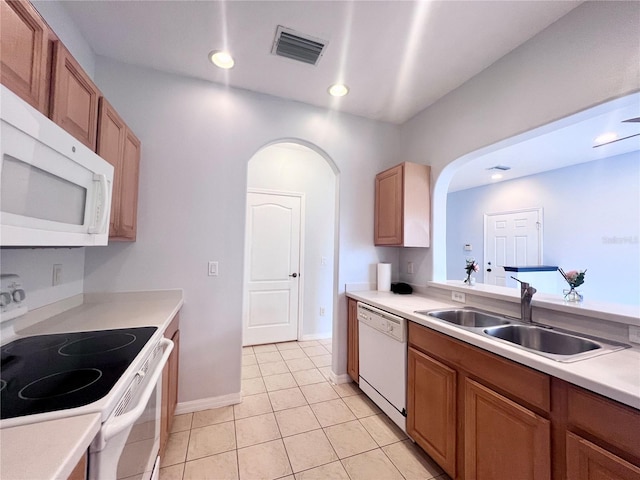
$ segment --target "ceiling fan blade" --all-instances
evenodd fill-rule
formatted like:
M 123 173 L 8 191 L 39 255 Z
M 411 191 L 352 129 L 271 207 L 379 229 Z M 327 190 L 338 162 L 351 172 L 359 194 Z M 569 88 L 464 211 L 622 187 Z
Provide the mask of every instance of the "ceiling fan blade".
M 640 136 L 640 133 L 636 134 L 634 134 L 624 137 L 615 139 L 608 142 L 603 143 L 595 145 L 591 148 L 596 148 L 611 144 L 617 142 L 631 138 L 635 137 Z

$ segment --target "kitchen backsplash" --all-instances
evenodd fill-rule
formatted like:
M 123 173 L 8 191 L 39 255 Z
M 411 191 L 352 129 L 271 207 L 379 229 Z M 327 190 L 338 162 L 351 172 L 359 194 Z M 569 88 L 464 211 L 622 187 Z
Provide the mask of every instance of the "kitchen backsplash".
M 30 310 L 38 308 L 83 293 L 84 281 L 85 248 L 16 248 L 18 249 L 0 249 L 0 272 L 4 274 L 14 273 L 20 276 L 27 295 L 27 303 Z M 56 277 L 54 287 L 54 265 L 58 265 L 57 269 L 59 273 Z

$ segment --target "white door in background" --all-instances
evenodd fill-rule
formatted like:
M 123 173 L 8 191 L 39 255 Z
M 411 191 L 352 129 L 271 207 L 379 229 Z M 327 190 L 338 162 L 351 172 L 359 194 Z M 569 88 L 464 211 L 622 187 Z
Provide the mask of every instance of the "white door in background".
M 484 280 L 486 284 L 507 286 L 507 278 L 503 266 L 532 266 L 541 264 L 542 256 L 542 208 L 512 212 L 489 214 L 484 214 L 484 259 L 485 265 Z
M 301 234 L 302 196 L 298 194 L 287 194 L 249 191 L 247 197 L 245 260 L 243 307 L 243 346 L 296 340 L 298 336 L 301 250 Z

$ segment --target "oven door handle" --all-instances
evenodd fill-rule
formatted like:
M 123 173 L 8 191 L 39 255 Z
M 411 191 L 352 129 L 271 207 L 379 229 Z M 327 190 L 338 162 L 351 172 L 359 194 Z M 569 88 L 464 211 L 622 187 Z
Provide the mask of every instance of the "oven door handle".
M 133 409 L 126 413 L 108 420 L 103 425 L 101 431 L 101 448 L 103 448 L 109 440 L 127 428 L 133 425 L 142 414 L 153 392 L 166 364 L 168 359 L 174 348 L 174 344 L 170 339 L 162 338 L 158 345 L 165 347 L 163 355 L 151 376 L 147 381 L 145 388 L 141 394 L 139 403 Z M 135 375 L 145 375 L 139 372 Z

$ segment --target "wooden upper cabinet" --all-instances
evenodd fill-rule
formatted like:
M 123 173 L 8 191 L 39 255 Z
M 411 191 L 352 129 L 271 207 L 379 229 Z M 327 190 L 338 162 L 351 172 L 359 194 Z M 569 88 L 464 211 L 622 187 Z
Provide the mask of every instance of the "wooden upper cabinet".
M 110 218 L 109 237 L 117 236 L 117 230 L 116 219 L 119 218 L 120 200 L 120 194 L 122 179 L 121 173 L 124 153 L 124 143 L 126 131 L 126 124 L 103 96 L 100 100 L 99 115 L 97 153 L 114 167 L 114 178 L 112 191 L 111 214 Z
M 141 143 L 131 131 L 128 129 L 125 137 L 122 173 L 122 183 L 120 195 L 121 199 L 120 212 L 120 221 L 118 231 L 118 236 L 124 239 L 135 241 L 137 229 L 137 217 L 139 174 L 139 167 L 141 148 Z
M 11 1 L 1 0 L 0 5 L 0 60 L 1 82 L 21 98 L 44 114 L 48 115 L 49 105 L 48 94 L 50 77 L 49 72 L 50 58 L 49 39 L 53 36 L 46 24 L 32 5 L 25 1 Z
M 347 372 L 355 383 L 359 383 L 359 330 L 357 314 L 357 301 L 350 298 L 348 300 L 348 324 L 347 341 L 348 345 L 347 368 Z
M 99 90 L 61 42 L 56 42 L 54 49 L 54 65 L 52 83 L 51 119 L 95 152 L 97 134 Z
M 551 454 L 550 421 L 480 384 L 468 378 L 465 381 L 464 419 L 465 443 L 464 457 L 465 477 L 480 480 L 549 480 L 551 476 Z
M 140 142 L 104 97 L 100 101 L 99 129 L 97 153 L 114 166 L 114 179 L 112 195 L 112 205 L 110 225 L 110 239 L 117 240 L 135 241 L 137 229 L 137 207 L 140 151 L 141 147 Z
M 430 166 L 406 162 L 381 172 L 376 176 L 375 185 L 375 203 L 374 244 L 379 246 L 430 247 Z

